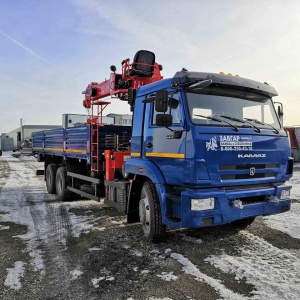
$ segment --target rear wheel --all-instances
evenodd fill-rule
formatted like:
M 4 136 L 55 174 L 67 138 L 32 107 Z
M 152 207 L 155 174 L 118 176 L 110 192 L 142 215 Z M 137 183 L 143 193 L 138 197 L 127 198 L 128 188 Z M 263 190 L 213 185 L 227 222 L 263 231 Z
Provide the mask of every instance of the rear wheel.
M 161 209 L 160 204 L 155 187 L 150 181 L 146 181 L 143 185 L 141 193 L 141 198 L 139 202 L 139 215 L 145 237 L 149 241 L 156 243 L 160 242 L 165 237 L 166 227 L 162 222 Z
M 54 164 L 50 164 L 47 166 L 46 173 L 46 184 L 47 190 L 49 194 L 55 194 L 56 192 L 56 174 L 58 167 L 58 166 Z
M 56 192 L 58 200 L 62 201 L 66 201 L 70 200 L 73 195 L 73 194 L 71 191 L 67 190 L 67 180 L 68 180 L 67 176 L 67 172 L 66 167 L 62 166 L 58 168 L 56 175 L 56 181 L 55 179 L 56 187 Z

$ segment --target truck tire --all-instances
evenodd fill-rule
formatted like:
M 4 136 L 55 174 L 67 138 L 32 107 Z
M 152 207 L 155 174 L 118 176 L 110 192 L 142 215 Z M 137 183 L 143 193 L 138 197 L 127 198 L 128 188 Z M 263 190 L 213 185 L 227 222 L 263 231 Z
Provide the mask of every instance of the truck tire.
M 165 237 L 166 227 L 162 222 L 161 209 L 160 204 L 155 187 L 150 181 L 146 181 L 143 185 L 141 193 L 141 198 L 139 202 L 139 215 L 143 230 L 144 235 L 148 241 L 155 243 L 162 241 Z
M 56 180 L 55 180 L 57 199 L 60 201 L 66 201 L 70 200 L 73 195 L 73 194 L 71 191 L 67 190 L 67 172 L 66 167 L 62 166 L 58 168 L 56 175 Z
M 56 175 L 58 167 L 57 165 L 53 164 L 49 164 L 47 167 L 45 176 L 46 178 L 46 184 L 47 192 L 50 194 L 56 194 Z
M 250 225 L 255 221 L 255 217 L 248 217 L 248 218 L 237 220 L 232 222 L 231 224 L 238 228 L 242 228 L 241 229 L 245 228 Z

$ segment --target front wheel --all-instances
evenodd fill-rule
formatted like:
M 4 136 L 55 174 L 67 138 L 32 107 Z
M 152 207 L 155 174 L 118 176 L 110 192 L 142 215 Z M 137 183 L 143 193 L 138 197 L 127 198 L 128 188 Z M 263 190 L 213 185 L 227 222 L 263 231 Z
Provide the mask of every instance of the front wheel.
M 139 214 L 140 220 L 142 224 L 144 235 L 148 241 L 155 243 L 160 242 L 165 237 L 166 227 L 162 222 L 161 209 L 159 199 L 154 185 L 150 181 L 146 181 L 143 185 L 141 193 L 141 198 L 139 202 Z

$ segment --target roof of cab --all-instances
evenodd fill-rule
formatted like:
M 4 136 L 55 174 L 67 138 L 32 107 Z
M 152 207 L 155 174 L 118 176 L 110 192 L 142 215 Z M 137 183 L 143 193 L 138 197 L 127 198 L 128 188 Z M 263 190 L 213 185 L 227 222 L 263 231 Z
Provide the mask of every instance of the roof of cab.
M 271 86 L 266 83 L 264 83 L 240 77 L 226 75 L 214 73 L 200 72 L 179 71 L 175 74 L 173 78 L 164 79 L 144 86 L 141 86 L 138 90 L 138 95 L 141 96 L 154 92 L 161 89 L 165 89 L 199 81 L 208 80 L 212 80 L 212 84 L 224 87 L 232 88 L 233 87 L 250 92 L 252 92 L 263 95 L 269 97 L 279 96 L 278 95 L 277 91 Z
M 221 86 L 232 87 L 236 87 L 250 91 L 270 97 L 277 96 L 278 94 L 276 90 L 271 86 L 266 83 L 264 83 L 244 78 L 214 73 L 198 72 L 180 71 L 175 74 L 172 81 L 172 85 L 175 86 L 181 85 L 183 84 L 206 80 L 212 80 L 212 84 L 217 84 Z

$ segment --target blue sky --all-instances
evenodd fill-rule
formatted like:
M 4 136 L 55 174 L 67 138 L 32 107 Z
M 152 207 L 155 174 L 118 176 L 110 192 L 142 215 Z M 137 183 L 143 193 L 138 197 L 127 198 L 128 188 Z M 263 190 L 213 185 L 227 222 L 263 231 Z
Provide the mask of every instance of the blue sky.
M 190 0 L 183 1 L 173 0 L 130 1 L 80 0 L 0 0 L 0 134 L 11 131 L 19 126 L 21 117 L 27 125 L 44 124 L 61 124 L 61 116 L 65 113 L 75 113 L 82 114 L 86 112 L 82 105 L 83 96 L 81 93 L 91 81 L 100 82 L 109 77 L 110 71 L 109 66 L 114 64 L 120 72 L 122 59 L 132 58 L 137 50 L 146 49 L 155 52 L 157 62 L 164 66 L 163 74 L 165 78 L 170 77 L 183 67 L 195 71 L 220 72 L 231 73 L 273 85 L 280 95 L 274 100 L 283 102 L 285 115 L 284 125 L 300 125 L 300 1 L 294 0 L 285 1 L 277 0 L 252 1 Z M 112 103 L 104 113 L 130 113 L 128 105 L 112 98 Z

